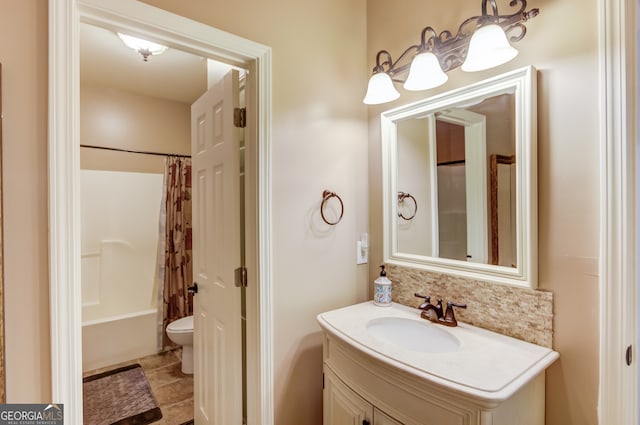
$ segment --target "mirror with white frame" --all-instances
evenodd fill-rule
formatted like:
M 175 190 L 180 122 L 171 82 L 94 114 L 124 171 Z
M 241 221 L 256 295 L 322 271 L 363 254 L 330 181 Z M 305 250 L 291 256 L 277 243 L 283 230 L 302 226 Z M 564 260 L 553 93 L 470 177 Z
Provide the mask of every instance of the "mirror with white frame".
M 537 284 L 537 209 L 536 76 L 534 67 L 526 67 L 455 90 L 381 113 L 384 223 L 384 261 L 393 264 L 412 267 L 469 278 L 535 288 Z

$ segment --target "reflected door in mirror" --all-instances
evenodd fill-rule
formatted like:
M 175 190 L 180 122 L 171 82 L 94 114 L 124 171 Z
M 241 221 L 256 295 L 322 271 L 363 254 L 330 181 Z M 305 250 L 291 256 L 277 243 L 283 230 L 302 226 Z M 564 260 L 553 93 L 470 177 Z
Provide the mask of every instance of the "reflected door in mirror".
M 467 221 L 465 151 L 465 126 L 437 119 L 436 124 L 437 178 L 438 205 L 439 251 L 439 257 L 467 261 Z

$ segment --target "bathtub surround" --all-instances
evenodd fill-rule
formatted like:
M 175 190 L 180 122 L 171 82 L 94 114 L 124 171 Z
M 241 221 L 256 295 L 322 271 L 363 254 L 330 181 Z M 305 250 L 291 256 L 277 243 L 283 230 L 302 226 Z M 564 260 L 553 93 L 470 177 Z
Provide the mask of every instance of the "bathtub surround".
M 109 318 L 155 308 L 155 299 L 152 295 L 158 235 L 157 220 L 161 196 L 162 176 L 158 174 L 86 170 L 81 170 L 81 257 L 83 322 Z
M 386 268 L 388 277 L 393 281 L 393 301 L 416 308 L 422 301 L 414 296 L 415 292 L 431 296 L 433 302 L 438 298 L 448 301 L 467 304 L 467 309 L 456 309 L 456 317 L 459 321 L 546 347 L 552 348 L 553 326 L 553 293 L 469 279 L 388 264 Z
M 81 173 L 81 227 L 82 319 L 83 370 L 93 369 L 158 352 L 157 316 L 158 308 L 154 277 L 156 262 L 158 238 L 158 218 L 162 189 L 162 175 L 149 173 L 92 170 L 84 169 Z

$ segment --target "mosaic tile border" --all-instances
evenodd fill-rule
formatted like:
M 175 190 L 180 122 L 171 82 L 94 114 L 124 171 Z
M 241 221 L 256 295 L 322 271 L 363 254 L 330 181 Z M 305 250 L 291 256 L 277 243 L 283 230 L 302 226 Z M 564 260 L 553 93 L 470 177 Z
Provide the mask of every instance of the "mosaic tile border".
M 415 308 L 421 301 L 413 296 L 416 292 L 445 300 L 467 304 L 468 309 L 456 309 L 456 320 L 546 347 L 552 348 L 553 328 L 553 293 L 492 283 L 394 265 L 386 264 L 387 275 L 393 282 L 392 293 L 393 301 Z

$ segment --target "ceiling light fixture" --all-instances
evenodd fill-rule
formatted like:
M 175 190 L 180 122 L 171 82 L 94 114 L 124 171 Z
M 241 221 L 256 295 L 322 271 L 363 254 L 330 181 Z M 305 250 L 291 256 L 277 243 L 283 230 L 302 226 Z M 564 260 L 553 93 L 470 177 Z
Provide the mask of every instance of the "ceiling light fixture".
M 147 62 L 149 56 L 154 55 L 158 55 L 164 53 L 169 47 L 162 45 L 139 38 L 119 33 L 118 32 L 119 39 L 120 38 L 126 46 L 136 51 L 142 55 L 145 62 Z
M 397 99 L 400 95 L 393 83 L 402 83 L 406 90 L 426 90 L 444 84 L 448 78 L 445 72 L 458 68 L 468 72 L 484 70 L 503 64 L 514 58 L 519 52 L 509 43 L 519 41 L 525 36 L 527 29 L 523 23 L 539 15 L 539 9 L 535 8 L 526 12 L 527 0 L 511 0 L 509 6 L 514 7 L 520 5 L 519 10 L 509 15 L 499 15 L 496 0 L 482 0 L 482 15 L 466 19 L 459 27 L 455 36 L 449 31 L 444 31 L 439 34 L 430 26 L 425 27 L 421 34 L 420 44 L 409 46 L 395 62 L 387 50 L 378 51 L 375 65 L 363 103 L 368 104 L 377 104 L 384 103 Z M 402 74 L 408 71 L 408 75 L 403 78 Z M 486 10 L 489 4 L 491 13 Z

